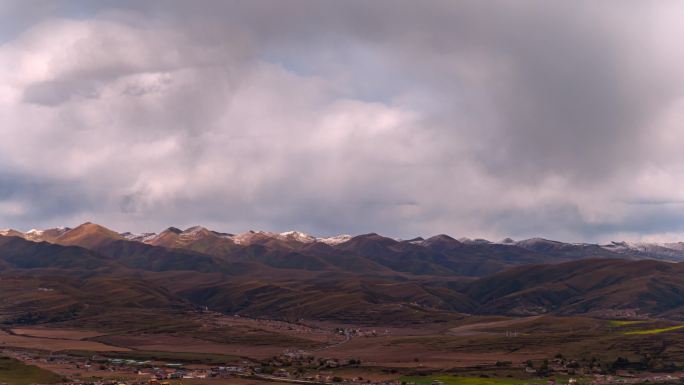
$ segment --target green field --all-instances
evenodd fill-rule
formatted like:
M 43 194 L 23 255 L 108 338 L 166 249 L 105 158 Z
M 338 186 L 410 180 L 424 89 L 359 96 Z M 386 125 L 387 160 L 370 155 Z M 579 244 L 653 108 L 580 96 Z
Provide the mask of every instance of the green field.
M 445 375 L 440 375 L 438 376 L 405 376 L 400 378 L 399 380 L 407 383 L 426 384 L 430 384 L 435 380 L 440 381 L 447 385 L 509 385 L 522 384 L 531 381 L 512 378 L 493 378 L 471 377 L 464 377 Z
M 642 321 L 636 320 L 629 321 L 623 320 L 612 320 L 614 321 L 610 321 L 610 326 L 615 327 L 619 327 L 633 325 L 645 323 L 647 321 L 640 320 Z
M 642 330 L 638 330 L 626 332 L 623 334 L 630 335 L 646 335 L 657 334 L 670 331 L 678 330 L 684 328 L 684 325 L 678 325 L 676 326 L 666 327 L 662 328 L 650 329 Z
M 37 383 L 45 384 L 56 383 L 64 381 L 62 377 L 56 374 L 32 365 L 27 365 L 17 360 L 6 357 L 0 357 L 0 381 L 8 384 L 9 385 L 27 385 Z

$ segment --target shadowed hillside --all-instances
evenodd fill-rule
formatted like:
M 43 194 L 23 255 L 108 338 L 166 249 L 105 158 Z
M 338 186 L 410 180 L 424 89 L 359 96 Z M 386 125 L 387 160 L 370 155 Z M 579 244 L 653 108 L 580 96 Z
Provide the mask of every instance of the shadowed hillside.
M 299 318 L 392 324 L 444 320 L 464 314 L 532 315 L 539 314 L 614 316 L 653 316 L 680 318 L 684 313 L 684 268 L 677 264 L 652 260 L 624 260 L 609 252 L 610 259 L 580 259 L 579 251 L 587 249 L 590 256 L 600 252 L 592 247 L 566 245 L 540 240 L 516 245 L 458 240 L 442 235 L 423 240 L 399 241 L 375 234 L 368 234 L 333 242 L 323 242 L 292 233 L 279 237 L 253 232 L 239 239 L 197 227 L 185 231 L 170 229 L 155 237 L 155 243 L 135 240 L 94 224 L 87 223 L 70 230 L 50 233 L 51 243 L 25 239 L 20 233 L 0 237 L 0 263 L 6 300 L 0 309 L 6 323 L 32 323 L 88 317 L 115 309 L 158 309 L 162 310 L 207 308 L 225 313 L 295 320 Z

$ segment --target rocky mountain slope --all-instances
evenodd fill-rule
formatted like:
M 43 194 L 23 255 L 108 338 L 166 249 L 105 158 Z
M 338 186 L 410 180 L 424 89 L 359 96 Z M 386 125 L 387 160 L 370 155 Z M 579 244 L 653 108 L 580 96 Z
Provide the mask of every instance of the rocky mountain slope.
M 120 233 L 91 222 L 75 227 L 26 232 L 6 231 L 0 234 L 0 282 L 7 287 L 0 299 L 0 318 L 6 322 L 45 322 L 56 319 L 76 318 L 117 311 L 122 314 L 131 309 L 191 309 L 207 307 L 220 312 L 293 319 L 308 318 L 377 323 L 436 321 L 461 314 L 501 314 L 505 315 L 550 314 L 568 315 L 583 314 L 605 317 L 630 317 L 651 316 L 683 318 L 684 312 L 684 265 L 652 259 L 676 259 L 676 253 L 666 258 L 663 250 L 624 244 L 607 245 L 571 244 L 540 239 L 494 242 L 453 238 L 445 235 L 402 241 L 375 234 L 319 238 L 296 232 L 278 233 L 256 232 L 234 235 L 196 227 L 185 230 L 170 228 L 158 234 L 140 234 Z M 666 250 L 676 250 L 677 245 L 670 245 Z

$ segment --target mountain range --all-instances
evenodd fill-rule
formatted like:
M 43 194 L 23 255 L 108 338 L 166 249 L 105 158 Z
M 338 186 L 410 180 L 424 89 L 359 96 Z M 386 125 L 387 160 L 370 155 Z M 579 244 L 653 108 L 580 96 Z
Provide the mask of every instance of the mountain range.
M 204 308 L 221 312 L 285 319 L 307 318 L 368 323 L 431 322 L 469 314 L 527 315 L 532 314 L 584 315 L 633 318 L 652 316 L 684 319 L 684 263 L 684 247 L 681 243 L 653 244 L 616 242 L 606 245 L 565 243 L 537 238 L 519 241 L 508 239 L 498 242 L 454 238 L 444 235 L 402 241 L 375 234 L 319 238 L 295 231 L 280 233 L 253 231 L 236 235 L 214 231 L 198 226 L 183 230 L 171 227 L 159 233 L 137 234 L 117 232 L 91 222 L 74 227 L 21 232 L 7 229 L 0 234 L 0 321 L 11 324 L 96 319 L 114 310 L 120 315 L 132 310 L 149 312 Z
M 359 243 L 361 239 L 373 239 L 382 243 L 410 244 L 435 251 L 474 250 L 478 249 L 505 250 L 511 252 L 522 249 L 533 252 L 543 253 L 553 258 L 618 257 L 637 259 L 656 259 L 670 261 L 684 261 L 684 242 L 659 243 L 614 241 L 608 244 L 568 243 L 540 238 L 533 238 L 517 241 L 507 238 L 500 241 L 491 241 L 484 239 L 455 238 L 442 234 L 425 239 L 420 237 L 409 240 L 391 239 L 373 233 L 355 236 L 347 235 L 340 235 L 329 237 L 317 237 L 298 231 L 290 231 L 279 233 L 263 231 L 250 231 L 239 234 L 233 234 L 215 231 L 199 226 L 194 226 L 184 230 L 171 227 L 159 233 L 145 233 L 137 234 L 129 232 L 118 233 L 96 224 L 85 223 L 74 228 L 65 227 L 23 232 L 11 229 L 0 230 L 0 236 L 14 236 L 37 242 L 43 241 L 58 244 L 89 246 L 83 242 L 92 242 L 94 237 L 138 242 L 150 245 L 188 250 L 211 254 L 221 254 L 252 245 L 258 245 L 295 250 L 319 243 L 334 247 L 345 244 L 344 248 L 349 249 L 349 243 Z

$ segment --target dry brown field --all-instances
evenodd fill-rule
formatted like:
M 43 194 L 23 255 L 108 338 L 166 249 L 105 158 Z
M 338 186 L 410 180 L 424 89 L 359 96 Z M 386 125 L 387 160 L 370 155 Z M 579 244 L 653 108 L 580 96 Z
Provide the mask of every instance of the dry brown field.
M 29 349 L 36 349 L 50 351 L 75 350 L 81 350 L 97 352 L 112 351 L 128 351 L 129 349 L 122 347 L 108 345 L 100 342 L 75 339 L 65 339 L 38 337 L 33 337 L 18 335 L 14 335 L 10 334 L 5 331 L 0 331 L 0 346 L 5 347 L 15 347 Z
M 499 351 L 487 352 L 457 352 L 435 348 L 419 343 L 403 342 L 404 335 L 381 337 L 356 337 L 346 344 L 328 349 L 319 353 L 322 356 L 341 359 L 356 358 L 361 359 L 365 366 L 416 368 L 441 368 L 464 367 L 485 364 L 494 364 L 498 361 L 511 360 L 518 362 L 523 362 L 529 359 L 539 359 L 544 357 L 545 352 L 525 353 L 517 353 L 513 355 L 508 352 Z M 432 338 L 439 339 L 440 335 L 436 335 Z
M 265 345 L 255 346 L 244 344 L 225 344 L 201 340 L 199 339 L 160 334 L 153 335 L 143 335 L 127 336 L 123 335 L 111 336 L 107 336 L 107 341 L 118 346 L 124 346 L 130 349 L 146 351 L 180 352 L 199 353 L 208 353 L 229 355 L 261 359 L 278 355 L 289 347 L 283 346 L 269 346 Z
M 74 340 L 82 340 L 103 335 L 104 333 L 89 330 L 67 329 L 62 329 L 38 327 L 30 327 L 25 328 L 17 328 L 11 329 L 12 333 L 23 336 L 47 338 Z

